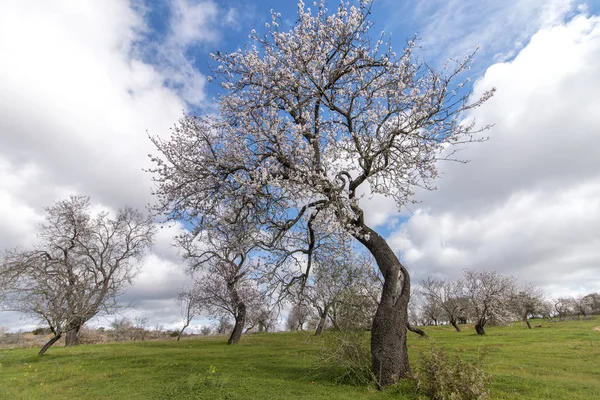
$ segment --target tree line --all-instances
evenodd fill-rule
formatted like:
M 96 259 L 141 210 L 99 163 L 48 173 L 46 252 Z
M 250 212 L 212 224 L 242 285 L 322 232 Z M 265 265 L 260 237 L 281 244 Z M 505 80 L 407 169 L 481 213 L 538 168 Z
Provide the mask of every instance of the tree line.
M 530 318 L 562 319 L 584 317 L 588 315 L 600 313 L 600 295 L 596 293 L 578 296 L 551 298 L 544 294 L 542 290 L 530 284 L 520 284 L 515 277 L 506 276 L 494 271 L 477 271 L 465 270 L 461 278 L 454 280 L 430 277 L 420 282 L 420 288 L 413 295 L 409 312 L 412 323 L 419 325 L 436 325 L 446 323 L 451 325 L 460 333 L 459 324 L 474 323 L 477 334 L 484 334 L 486 323 L 499 324 L 522 320 L 531 330 Z

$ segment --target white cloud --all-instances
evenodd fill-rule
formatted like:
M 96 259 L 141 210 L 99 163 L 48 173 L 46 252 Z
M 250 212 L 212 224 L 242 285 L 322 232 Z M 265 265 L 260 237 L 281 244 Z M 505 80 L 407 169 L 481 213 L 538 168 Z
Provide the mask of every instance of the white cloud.
M 415 20 L 419 21 L 418 33 L 426 54 L 430 57 L 452 58 L 460 58 L 474 51 L 478 44 L 482 45 L 480 56 L 495 57 L 496 61 L 502 61 L 511 57 L 526 44 L 530 36 L 542 28 L 562 23 L 565 17 L 573 13 L 580 2 L 576 0 L 510 0 L 506 1 L 484 0 L 421 0 L 414 2 L 408 2 L 399 8 L 395 1 L 388 0 L 390 10 L 388 17 L 389 25 L 408 24 Z
M 220 32 L 217 26 L 220 10 L 216 3 L 210 0 L 197 2 L 192 2 L 188 0 L 176 0 L 172 2 L 171 9 L 172 14 L 171 23 L 172 40 L 183 47 L 200 42 L 207 42 L 216 43 L 220 38 Z M 228 18 L 228 13 L 225 17 Z
M 424 202 L 416 214 L 390 237 L 391 243 L 399 251 L 418 279 L 433 273 L 443 272 L 455 278 L 463 268 L 490 269 L 512 274 L 552 290 L 592 292 L 600 286 L 600 230 L 600 158 L 597 151 L 598 127 L 600 123 L 600 74 L 600 18 L 580 15 L 565 24 L 543 29 L 534 35 L 529 43 L 512 61 L 491 66 L 475 87 L 476 94 L 491 87 L 497 87 L 497 96 L 472 114 L 480 123 L 494 123 L 489 142 L 473 145 L 459 154 L 472 162 L 466 165 L 449 163 L 441 165 L 444 177 L 438 181 L 438 192 L 420 194 Z
M 181 115 L 187 104 L 176 91 L 164 86 L 165 76 L 158 68 L 139 59 L 136 45 L 147 28 L 142 15 L 126 0 L 107 0 L 99 2 L 64 1 L 58 2 L 8 0 L 0 5 L 0 92 L 0 232 L 0 251 L 16 246 L 28 247 L 34 242 L 38 223 L 45 215 L 43 208 L 49 206 L 57 199 L 73 194 L 90 195 L 95 208 L 116 210 L 127 204 L 142 209 L 152 200 L 150 175 L 141 169 L 150 166 L 147 154 L 156 152 L 147 137 L 147 132 L 152 135 L 169 135 L 169 129 Z M 178 313 L 174 299 L 185 277 L 176 253 L 170 246 L 173 234 L 180 226 L 159 230 L 155 251 L 148 256 L 127 300 L 135 299 L 134 305 L 144 314 L 153 315 L 154 310 L 144 308 L 148 298 L 160 297 L 170 308 L 170 313 Z M 3 314 L 3 324 L 7 319 L 18 325 L 13 315 Z M 200 87 L 197 96 L 204 95 Z

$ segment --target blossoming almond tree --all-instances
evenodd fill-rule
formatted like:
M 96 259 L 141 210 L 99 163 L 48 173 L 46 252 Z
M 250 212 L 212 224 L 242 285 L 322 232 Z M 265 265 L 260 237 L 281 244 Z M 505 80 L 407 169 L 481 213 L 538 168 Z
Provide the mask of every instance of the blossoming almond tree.
M 449 145 L 476 140 L 474 124 L 462 122 L 461 113 L 486 101 L 491 92 L 471 103 L 460 89 L 465 81 L 455 82 L 458 75 L 469 67 L 473 57 L 454 62 L 441 73 L 415 61 L 413 41 L 409 41 L 402 51 L 395 53 L 383 34 L 379 40 L 372 40 L 368 1 L 360 1 L 357 7 L 341 2 L 334 12 L 329 12 L 323 0 L 313 12 L 300 1 L 295 26 L 285 31 L 280 14 L 273 12 L 267 35 L 260 37 L 253 31 L 250 46 L 229 54 L 216 53 L 214 58 L 218 65 L 213 76 L 224 88 L 217 115 L 198 117 L 184 116 L 175 127 L 170 140 L 152 139 L 161 154 L 153 159 L 156 165 L 152 170 L 157 184 L 157 210 L 174 219 L 209 221 L 214 211 L 235 201 L 268 238 L 261 245 L 271 244 L 322 213 L 330 215 L 336 224 L 365 246 L 374 257 L 384 279 L 382 294 L 372 328 L 372 368 L 382 386 L 390 385 L 410 373 L 406 347 L 407 308 L 410 292 L 410 279 L 407 271 L 383 237 L 365 222 L 359 190 L 392 197 L 400 207 L 410 201 L 416 186 L 433 189 L 432 181 L 437 175 L 436 163 Z

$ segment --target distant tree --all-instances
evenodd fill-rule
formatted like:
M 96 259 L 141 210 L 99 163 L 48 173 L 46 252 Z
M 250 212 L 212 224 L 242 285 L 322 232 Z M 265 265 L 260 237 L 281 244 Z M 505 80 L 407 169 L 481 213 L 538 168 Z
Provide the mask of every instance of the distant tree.
M 443 311 L 438 302 L 433 299 L 428 298 L 423 305 L 422 310 L 422 315 L 423 319 L 428 321 L 427 325 L 433 325 L 437 326 L 441 321 L 444 316 Z
M 410 202 L 415 186 L 434 190 L 432 182 L 438 175 L 437 163 L 440 158 L 453 159 L 447 146 L 474 141 L 474 124 L 465 121 L 463 112 L 478 106 L 490 96 L 491 91 L 471 102 L 458 75 L 468 69 L 473 60 L 471 56 L 450 63 L 441 74 L 415 59 L 415 41 L 408 41 L 405 48 L 396 54 L 385 37 L 372 41 L 369 1 L 361 0 L 356 7 L 343 2 L 330 13 L 323 0 L 312 11 L 299 2 L 297 20 L 291 30 L 283 31 L 284 19 L 274 12 L 267 36 L 252 35 L 253 46 L 228 54 L 218 52 L 213 58 L 219 63 L 214 78 L 224 86 L 218 111 L 207 117 L 184 117 L 174 129 L 171 141 L 153 139 L 162 157 L 153 158 L 157 165 L 152 171 L 158 184 L 159 211 L 174 219 L 210 221 L 210 216 L 222 203 L 239 202 L 265 234 L 271 235 L 274 240 L 297 229 L 298 224 L 320 214 L 329 214 L 340 227 L 365 246 L 374 257 L 385 281 L 381 298 L 372 325 L 372 368 L 381 386 L 387 386 L 410 374 L 406 340 L 407 307 L 410 295 L 409 274 L 385 239 L 366 223 L 360 197 L 364 190 L 392 197 L 400 207 Z
M 182 335 L 184 331 L 190 324 L 194 317 L 199 313 L 201 308 L 201 304 L 199 304 L 199 298 L 198 294 L 193 291 L 193 288 L 183 288 L 177 297 L 177 302 L 179 307 L 180 315 L 183 320 L 183 324 L 182 329 L 178 330 L 177 341 L 180 341 Z
M 245 331 L 249 331 L 257 327 L 259 333 L 265 332 L 269 332 L 273 328 L 276 323 L 277 319 L 277 313 L 276 315 L 275 305 L 270 305 L 266 300 L 265 303 L 258 307 L 254 307 L 249 311 L 248 316 L 248 323 L 249 327 Z
M 477 271 L 465 270 L 463 277 L 465 295 L 469 302 L 469 311 L 472 317 L 475 321 L 475 327 L 477 334 L 485 334 L 484 326 L 491 320 L 498 322 L 502 322 L 512 320 L 514 314 L 510 307 L 510 300 L 514 293 L 515 289 L 516 281 L 514 277 L 506 277 L 494 271 Z
M 215 326 L 214 331 L 218 334 L 224 334 L 232 331 L 234 326 L 230 321 L 231 316 L 224 314 L 217 316 L 217 322 Z
M 408 321 L 410 325 L 414 326 L 421 325 L 422 323 L 421 303 L 423 298 L 417 291 L 417 293 L 413 292 L 411 299 L 409 303 L 408 314 Z
M 529 321 L 529 318 L 543 313 L 543 294 L 541 290 L 529 284 L 517 288 L 515 293 L 511 296 L 510 303 L 516 315 L 520 317 L 522 321 L 526 323 L 527 327 L 531 330 L 531 325 Z
M 311 309 L 304 301 L 299 301 L 293 305 L 287 319 L 287 327 L 289 331 L 296 330 L 303 330 L 305 325 L 310 319 L 312 315 Z
M 556 298 L 552 301 L 554 310 L 556 315 L 559 319 L 563 319 L 573 314 L 573 303 L 571 298 L 567 297 L 562 297 L 560 298 Z
M 115 341 L 124 341 L 133 339 L 134 323 L 129 319 L 125 317 L 120 317 L 122 318 L 117 318 L 110 323 L 110 325 L 114 334 Z
M 461 332 L 458 323 L 460 319 L 466 312 L 468 305 L 462 296 L 463 284 L 460 280 L 454 281 L 432 277 L 428 277 L 427 279 L 420 281 L 421 291 L 426 300 L 424 314 L 436 322 L 440 314 L 454 327 L 457 332 Z
M 93 215 L 90 209 L 90 199 L 84 196 L 72 196 L 68 199 L 58 201 L 46 210 L 47 214 L 45 221 L 40 227 L 39 241 L 33 249 L 24 251 L 16 250 L 6 252 L 0 267 L 0 275 L 12 283 L 6 292 L 9 309 L 22 312 L 39 319 L 48 325 L 54 336 L 42 349 L 39 354 L 43 355 L 47 349 L 64 335 L 66 346 L 79 344 L 79 331 L 85 323 L 101 312 L 108 312 L 116 307 L 116 297 L 124 291 L 138 271 L 135 261 L 140 259 L 152 243 L 154 232 L 153 221 L 132 208 L 121 209 L 113 219 L 108 212 L 103 212 Z
M 572 309 L 574 314 L 578 317 L 585 317 L 593 312 L 593 308 L 592 308 L 588 297 L 586 300 L 586 296 L 573 296 L 570 300 Z
M 353 327 L 364 326 L 370 328 L 381 290 L 381 286 L 375 272 L 375 267 L 370 257 L 356 252 L 350 249 L 343 242 L 336 246 L 321 246 L 316 253 L 313 274 L 308 278 L 302 295 L 313 307 L 317 313 L 318 322 L 315 334 L 320 335 L 326 324 L 328 318 L 330 318 L 335 327 L 347 329 Z
M 141 316 L 137 316 L 134 318 L 133 325 L 133 339 L 135 340 L 139 340 L 144 341 L 148 332 L 147 327 L 148 322 L 148 318 L 146 317 Z
M 236 321 L 227 343 L 232 344 L 238 343 L 244 330 L 248 308 L 259 308 L 263 300 L 257 282 L 251 278 L 251 274 L 256 270 L 257 262 L 251 258 L 252 253 L 256 247 L 255 232 L 252 227 L 245 224 L 239 216 L 231 216 L 227 214 L 228 210 L 224 207 L 218 224 L 213 225 L 211 229 L 191 231 L 179 236 L 177 242 L 184 251 L 184 257 L 187 261 L 191 269 L 197 276 L 192 289 L 195 298 L 194 302 L 214 316 L 229 315 Z
M 200 331 L 201 335 L 205 336 L 210 335 L 212 331 L 210 326 L 206 325 L 207 326 L 202 326 L 201 330 Z
M 592 293 L 587 295 L 582 298 L 582 301 L 587 309 L 589 310 L 591 314 L 600 314 L 600 294 L 598 293 Z

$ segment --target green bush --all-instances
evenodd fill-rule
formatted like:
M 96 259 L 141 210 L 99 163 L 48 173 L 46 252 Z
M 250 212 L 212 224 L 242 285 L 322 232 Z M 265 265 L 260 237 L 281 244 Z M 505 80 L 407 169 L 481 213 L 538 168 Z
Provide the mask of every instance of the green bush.
M 322 337 L 319 355 L 317 362 L 317 370 L 325 375 L 338 384 L 343 384 L 362 385 L 375 383 L 375 377 L 371 370 L 371 357 L 369 341 L 369 336 L 363 331 L 326 331 Z
M 415 375 L 419 392 L 434 400 L 484 400 L 490 398 L 489 384 L 490 378 L 481 368 L 482 361 L 481 357 L 467 361 L 457 357 L 450 358 L 443 349 L 436 348 L 432 342 L 429 352 L 420 352 L 420 362 Z

